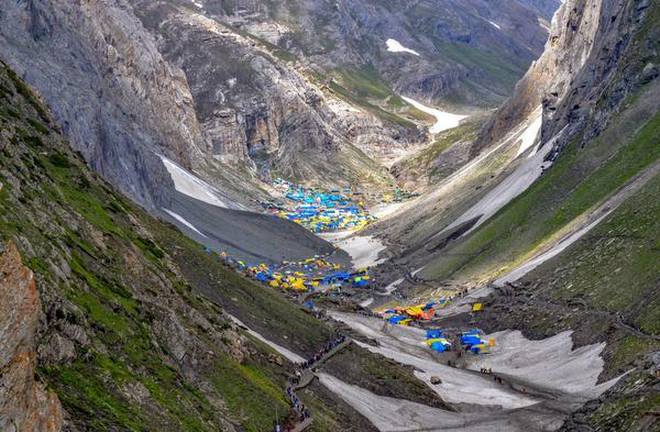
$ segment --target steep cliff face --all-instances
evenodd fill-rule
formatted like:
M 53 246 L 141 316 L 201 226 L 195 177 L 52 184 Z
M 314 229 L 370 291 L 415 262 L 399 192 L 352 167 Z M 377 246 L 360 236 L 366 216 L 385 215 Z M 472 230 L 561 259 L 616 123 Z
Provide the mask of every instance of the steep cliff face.
M 354 109 L 331 94 L 324 93 L 319 82 L 312 82 L 310 72 L 291 63 L 276 48 L 248 33 L 238 31 L 225 22 L 203 12 L 174 6 L 169 2 L 150 2 L 135 2 L 134 9 L 148 31 L 158 35 L 159 48 L 168 61 L 181 67 L 185 73 L 193 95 L 197 115 L 210 146 L 207 162 L 218 161 L 225 167 L 252 170 L 255 175 L 275 173 L 300 180 L 341 183 L 349 179 L 366 178 L 375 168 L 374 162 L 364 155 L 355 158 L 354 143 L 373 155 L 370 148 L 378 145 L 378 140 L 364 139 L 363 124 L 379 129 L 392 150 L 415 144 L 424 138 L 413 123 L 407 122 L 405 126 L 384 122 L 367 112 Z M 384 180 L 386 174 L 376 169 L 377 176 Z
M 203 156 L 206 146 L 196 119 L 191 95 L 182 71 L 168 64 L 158 51 L 154 38 L 146 33 L 125 2 L 120 1 L 62 2 L 31 0 L 26 2 L 3 4 L 0 56 L 39 90 L 51 107 L 63 130 L 93 168 L 141 203 L 151 207 L 162 198 L 171 182 L 154 152 L 162 152 L 175 158 L 183 165 L 189 167 Z
M 549 141 L 568 125 L 564 138 L 573 137 L 586 127 L 591 128 L 582 139 L 591 140 L 600 133 L 611 115 L 615 114 L 626 97 L 657 76 L 657 66 L 653 61 L 653 46 L 649 38 L 642 41 L 634 39 L 651 7 L 652 16 L 652 2 L 612 2 L 600 1 L 565 1 L 558 11 L 553 22 L 544 54 L 532 66 L 518 84 L 510 100 L 498 111 L 473 147 L 473 153 L 477 153 L 498 140 L 509 130 L 518 124 L 539 106 L 543 106 L 543 128 L 539 141 L 541 145 Z M 644 58 L 634 58 L 637 53 L 644 53 Z M 557 147 L 564 144 L 554 143 Z
M 172 183 L 157 154 L 162 154 L 203 177 L 234 201 L 250 206 L 252 198 L 260 196 L 259 178 L 270 174 L 291 177 L 301 181 L 378 184 L 392 180 L 375 160 L 426 141 L 418 125 L 428 120 L 397 97 L 400 92 L 430 100 L 444 99 L 468 106 L 492 105 L 507 95 L 514 81 L 540 50 L 546 35 L 537 13 L 517 2 L 451 2 L 444 0 L 415 2 L 400 10 L 375 2 L 189 2 L 170 0 L 108 0 L 78 3 L 31 0 L 6 4 L 0 16 L 0 55 L 45 97 L 66 134 L 94 169 L 151 210 L 172 203 Z M 399 38 L 422 55 L 387 51 L 387 38 Z
M 40 301 L 33 274 L 23 263 L 14 242 L 1 246 L 0 268 L 0 371 L 0 427 L 3 431 L 12 432 L 24 431 L 29 432 L 56 432 L 61 429 L 63 421 L 63 412 L 57 395 L 50 390 L 46 390 L 44 384 L 35 380 L 37 360 L 37 344 L 36 337 L 39 320 L 42 314 Z

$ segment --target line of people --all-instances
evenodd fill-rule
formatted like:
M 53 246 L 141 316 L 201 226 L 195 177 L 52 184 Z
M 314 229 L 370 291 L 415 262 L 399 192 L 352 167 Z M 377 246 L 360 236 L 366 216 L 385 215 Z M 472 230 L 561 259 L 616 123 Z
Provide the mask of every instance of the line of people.
M 335 338 L 327 343 L 311 357 L 306 361 L 300 364 L 300 369 L 296 371 L 295 376 L 290 378 L 286 390 L 287 397 L 296 413 L 299 417 L 299 421 L 303 422 L 311 417 L 311 414 L 299 397 L 295 394 L 294 387 L 299 384 L 304 371 L 310 369 L 321 360 L 329 353 L 338 346 L 345 342 L 347 339 L 345 335 L 340 334 Z
M 338 346 L 346 341 L 346 335 L 339 335 L 338 337 L 324 345 L 324 347 L 318 351 L 311 357 L 306 361 L 299 365 L 303 370 L 312 368 L 315 364 L 321 360 L 324 356 Z
M 299 417 L 300 422 L 304 421 L 311 416 L 311 414 L 304 404 L 295 393 L 292 386 L 288 385 L 286 390 L 287 396 L 294 409 Z

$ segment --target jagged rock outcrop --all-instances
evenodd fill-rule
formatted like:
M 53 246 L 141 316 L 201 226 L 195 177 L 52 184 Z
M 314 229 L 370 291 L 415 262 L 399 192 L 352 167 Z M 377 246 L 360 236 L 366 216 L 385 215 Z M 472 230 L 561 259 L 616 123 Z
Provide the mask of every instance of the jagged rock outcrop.
M 25 2 L 10 2 L 3 5 L 0 29 L 0 56 L 41 93 L 50 106 L 62 129 L 93 168 L 139 202 L 148 207 L 163 199 L 171 182 L 155 152 L 163 152 L 189 168 L 204 154 L 206 144 L 201 135 L 186 78 L 180 69 L 167 63 L 159 52 L 154 38 L 145 31 L 124 0 L 82 2 L 30 0 Z
M 583 122 L 587 116 L 596 119 L 596 124 L 592 123 L 583 139 L 588 140 L 598 135 L 606 123 L 609 116 L 616 111 L 625 97 L 645 82 L 643 67 L 654 69 L 653 63 L 641 64 L 630 56 L 626 58 L 631 60 L 628 73 L 635 72 L 627 78 L 614 81 L 616 87 L 610 88 L 614 75 L 626 66 L 623 61 L 633 34 L 639 27 L 650 5 L 649 1 L 634 2 L 599 0 L 566 0 L 555 15 L 544 54 L 532 66 L 516 86 L 514 93 L 509 100 L 496 114 L 482 131 L 480 137 L 472 148 L 473 156 L 500 139 L 510 130 L 530 115 L 537 107 L 542 106 L 544 118 L 540 141 L 541 145 L 552 139 L 566 126 L 571 126 L 555 144 L 558 149 L 585 127 Z
M 0 430 L 8 432 L 57 432 L 61 430 L 63 422 L 63 411 L 57 395 L 35 379 L 37 360 L 37 343 L 36 338 L 39 320 L 42 313 L 40 300 L 33 273 L 23 263 L 17 248 L 12 241 L 0 246 Z

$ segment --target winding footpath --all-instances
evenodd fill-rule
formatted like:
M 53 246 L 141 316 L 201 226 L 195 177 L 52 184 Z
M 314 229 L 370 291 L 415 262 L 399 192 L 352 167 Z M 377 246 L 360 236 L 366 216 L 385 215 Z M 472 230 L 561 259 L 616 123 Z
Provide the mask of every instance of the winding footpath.
M 316 375 L 314 368 L 318 367 L 352 343 L 352 339 L 342 335 L 337 339 L 328 343 L 322 353 L 316 355 L 309 360 L 302 363 L 303 368 L 296 371 L 296 377 L 292 379 L 285 389 L 285 393 L 293 408 L 299 416 L 299 420 L 288 432 L 301 432 L 307 429 L 313 423 L 313 417 L 296 393 L 296 391 L 303 389 L 311 384 Z

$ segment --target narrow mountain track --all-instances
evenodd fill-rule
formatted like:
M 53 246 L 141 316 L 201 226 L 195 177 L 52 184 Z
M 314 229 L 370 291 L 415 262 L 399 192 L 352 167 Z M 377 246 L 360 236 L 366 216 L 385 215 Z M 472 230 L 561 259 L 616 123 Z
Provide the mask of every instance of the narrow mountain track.
M 342 335 L 334 341 L 337 345 L 328 350 L 318 357 L 303 363 L 305 365 L 303 369 L 297 371 L 297 378 L 288 384 L 285 390 L 285 394 L 291 403 L 295 412 L 299 415 L 299 421 L 292 426 L 287 432 L 301 432 L 307 429 L 313 422 L 313 416 L 304 406 L 295 391 L 303 389 L 311 384 L 316 376 L 314 369 L 327 361 L 352 343 L 352 339 L 346 337 Z

